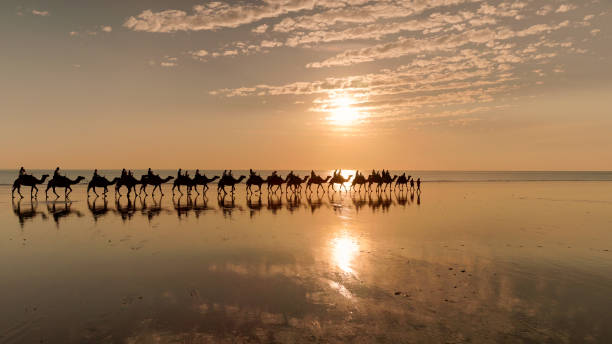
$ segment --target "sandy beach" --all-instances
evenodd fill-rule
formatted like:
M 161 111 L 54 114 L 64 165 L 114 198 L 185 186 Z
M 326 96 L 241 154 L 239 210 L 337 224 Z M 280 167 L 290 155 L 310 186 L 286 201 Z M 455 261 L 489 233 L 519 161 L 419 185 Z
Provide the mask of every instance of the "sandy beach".
M 0 343 L 91 343 L 328 342 L 332 343 L 507 342 L 612 342 L 612 320 L 607 316 L 612 304 L 612 247 L 610 182 L 428 183 L 420 196 L 397 192 L 376 196 L 341 194 L 295 198 L 279 197 L 246 198 L 242 184 L 235 196 L 218 200 L 214 190 L 206 197 L 173 197 L 166 186 L 166 196 L 126 198 L 86 198 L 84 186 L 77 186 L 68 203 L 61 198 L 54 201 L 4 198 L 0 206 L 0 276 L 0 304 L 4 305 L 0 322 Z M 1 194 L 9 194 L 8 186 L 0 188 Z

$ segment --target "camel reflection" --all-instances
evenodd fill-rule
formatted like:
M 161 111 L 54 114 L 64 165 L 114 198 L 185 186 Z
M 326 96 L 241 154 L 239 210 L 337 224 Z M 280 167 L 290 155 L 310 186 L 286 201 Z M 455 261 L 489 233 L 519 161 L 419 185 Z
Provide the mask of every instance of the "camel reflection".
M 246 202 L 247 206 L 249 209 L 249 214 L 250 218 L 253 218 L 255 214 L 260 213 L 263 206 L 261 196 L 261 192 L 260 191 L 255 200 L 254 201 L 253 196 L 254 193 L 250 193 L 246 198 Z
M 370 194 L 369 199 L 368 205 L 372 210 L 374 212 L 380 211 L 384 212 L 388 212 L 390 208 L 394 203 L 392 195 L 383 192 L 379 192 L 374 195 Z
M 51 201 L 47 202 L 47 209 L 48 213 L 52 216 L 57 226 L 59 226 L 59 222 L 61 218 L 67 217 L 73 214 L 78 217 L 82 217 L 84 215 L 78 210 L 73 210 L 72 207 L 73 202 L 68 199 L 61 201 Z
M 224 217 L 226 216 L 231 217 L 232 213 L 235 209 L 242 210 L 242 207 L 236 205 L 235 198 L 235 193 L 231 192 L 232 193 L 222 193 L 224 194 L 218 193 L 218 206 L 222 213 Z
M 108 201 L 106 196 L 103 196 L 102 205 L 98 203 L 97 203 L 100 197 L 96 196 L 93 200 L 93 203 L 90 198 L 90 197 L 87 198 L 87 202 L 88 208 L 95 222 L 101 217 L 102 217 L 108 214 L 109 210 L 108 205 Z
M 208 199 L 205 193 L 201 193 L 203 194 L 196 196 L 192 208 L 197 219 L 204 212 L 213 209 L 208 206 Z M 198 200 L 201 199 L 201 201 Z
M 279 210 L 282 209 L 283 205 L 282 198 L 274 193 L 270 193 L 268 194 L 267 203 L 267 208 L 273 215 L 277 215 Z
M 299 194 L 295 193 L 287 193 L 286 196 L 286 206 L 287 210 L 291 213 L 298 210 L 301 206 L 301 198 Z
M 45 220 L 47 219 L 47 215 L 43 212 L 37 210 L 38 202 L 34 197 L 29 203 L 29 207 L 22 207 L 22 198 L 19 198 L 16 203 L 14 198 L 12 201 L 12 205 L 14 214 L 18 217 L 21 228 L 23 228 L 25 223 L 28 221 L 31 221 L 39 215 Z
M 351 194 L 351 199 L 356 212 L 357 214 L 360 210 L 360 209 L 367 205 L 367 200 L 364 193 L 363 196 L 360 191 L 359 193 Z
M 158 200 L 155 193 L 151 193 L 151 198 L 152 202 L 148 203 L 148 196 L 140 197 L 141 205 L 141 211 L 140 209 L 142 215 L 146 216 L 149 222 L 154 218 L 160 215 L 163 211 L 162 202 L 164 194 L 160 192 Z
M 312 197 L 312 194 L 307 194 L 306 198 L 308 207 L 310 207 L 311 213 L 312 214 L 324 204 L 322 197 L 317 193 L 315 198 Z
M 184 217 L 188 217 L 189 213 L 193 208 L 193 201 L 190 194 L 185 195 L 187 196 L 181 194 L 175 201 L 175 199 L 174 194 L 172 198 L 174 209 L 175 209 L 178 219 L 180 220 Z
M 135 196 L 132 200 L 129 193 L 126 198 L 122 197 L 116 198 L 115 203 L 115 207 L 117 212 L 120 216 L 123 222 L 125 222 L 132 219 L 136 211 Z

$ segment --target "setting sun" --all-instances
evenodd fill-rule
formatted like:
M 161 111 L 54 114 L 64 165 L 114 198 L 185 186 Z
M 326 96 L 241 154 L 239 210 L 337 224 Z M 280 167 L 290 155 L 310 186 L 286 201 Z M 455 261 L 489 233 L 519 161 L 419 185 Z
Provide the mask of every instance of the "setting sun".
M 332 105 L 329 110 L 330 116 L 326 118 L 332 123 L 337 125 L 346 126 L 354 124 L 358 121 L 359 117 L 359 110 L 352 105 L 355 103 L 354 99 L 347 96 L 343 96 L 335 99 L 331 103 Z

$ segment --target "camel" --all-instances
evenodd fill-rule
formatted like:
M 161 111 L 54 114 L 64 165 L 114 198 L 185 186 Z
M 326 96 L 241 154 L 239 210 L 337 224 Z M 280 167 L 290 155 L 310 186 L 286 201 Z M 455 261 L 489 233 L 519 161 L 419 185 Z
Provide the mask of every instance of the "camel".
M 43 184 L 44 182 L 49 176 L 48 174 L 43 175 L 40 180 L 31 175 L 25 174 L 20 176 L 14 181 L 12 189 L 12 197 L 14 197 L 14 191 L 17 189 L 19 195 L 23 198 L 23 196 L 20 191 L 21 186 L 31 186 L 31 197 L 36 197 L 37 193 L 38 193 L 38 189 L 35 185 Z M 33 195 L 35 189 L 36 191 L 36 195 Z
M 193 179 L 193 187 L 198 195 L 199 193 L 196 186 L 201 185 L 204 187 L 202 188 L 203 192 L 201 193 L 207 193 L 205 192 L 209 189 L 208 184 L 220 178 L 218 177 L 220 176 L 215 176 L 211 178 L 207 178 L 206 175 L 195 175 Z
M 100 187 L 104 189 L 103 194 L 106 194 L 108 191 L 108 186 L 116 184 L 116 183 L 121 179 L 117 177 L 110 181 L 106 178 L 101 176 L 94 176 L 88 184 L 87 191 L 88 196 L 89 196 L 89 192 L 92 188 L 95 195 L 98 196 L 97 192 L 96 191 L 96 187 Z
M 395 185 L 394 190 L 399 187 L 401 191 L 402 190 L 405 188 L 408 188 L 409 181 L 411 180 L 411 176 L 406 177 L 406 173 L 404 173 L 398 177 Z
M 162 178 L 157 175 L 153 175 L 151 176 L 147 175 L 143 175 L 140 182 L 141 184 L 140 193 L 144 192 L 145 195 L 148 195 L 146 191 L 147 184 L 148 185 L 152 185 L 153 189 L 152 193 L 154 193 L 155 189 L 159 188 L 161 194 L 163 195 L 163 190 L 162 192 L 161 184 L 162 184 L 166 183 L 175 178 L 173 176 L 169 176 L 165 178 Z
M 230 175 L 225 175 L 219 180 L 218 185 L 218 195 L 223 189 L 224 194 L 228 194 L 225 190 L 226 185 L 227 186 L 231 186 L 231 192 L 232 194 L 235 190 L 235 185 L 240 183 L 242 180 L 246 178 L 247 177 L 243 175 L 236 179 Z
M 115 185 L 115 194 L 119 194 L 120 197 L 121 195 L 120 190 L 122 186 L 125 186 L 128 190 L 128 194 L 127 192 L 128 198 L 133 189 L 135 195 L 136 193 L 136 185 L 141 184 L 142 179 L 141 177 L 141 181 L 137 180 L 134 176 L 127 174 L 119 178 Z
M 77 184 L 86 178 L 82 176 L 78 176 L 75 180 L 71 180 L 67 177 L 58 175 L 52 178 L 48 183 L 45 192 L 47 198 L 48 196 L 48 190 L 51 189 L 56 196 L 59 197 L 55 190 L 57 188 L 65 188 L 65 198 L 72 192 L 71 186 Z
M 332 176 L 328 176 L 324 179 L 321 177 L 317 175 L 314 176 L 307 181 L 307 185 L 306 188 L 307 190 L 312 192 L 311 187 L 312 183 L 317 185 L 317 187 L 316 191 L 318 192 L 321 187 L 325 193 L 325 190 L 322 184 L 327 183 L 331 177 Z
M 383 191 L 386 191 L 388 186 L 391 191 L 391 186 L 399 176 L 395 175 L 391 179 L 390 175 L 386 174 L 382 179 L 382 183 L 384 184 L 384 188 Z
M 246 182 L 246 188 L 247 194 L 253 192 L 251 188 L 252 188 L 252 186 L 258 186 L 258 190 L 261 194 L 261 187 L 266 181 L 260 176 L 255 174 L 251 174 L 253 175 L 250 175 Z
M 340 191 L 343 187 L 345 190 L 345 192 L 348 192 L 345 183 L 350 182 L 353 176 L 351 175 L 350 174 L 348 178 L 345 178 L 341 175 L 339 174 L 335 176 L 331 178 L 331 179 L 328 183 L 328 192 L 330 187 L 335 191 L 334 186 L 336 184 L 340 184 Z
M 194 185 L 194 180 L 190 178 L 191 177 L 185 175 L 181 175 L 181 176 L 176 178 L 173 183 L 172 191 L 174 196 L 174 192 L 175 188 L 178 188 L 179 193 L 183 196 L 183 192 L 181 190 L 181 186 L 186 186 L 187 188 L 187 194 L 191 194 L 191 189 L 195 184 Z
M 280 189 L 282 194 L 282 187 L 281 189 L 282 184 L 286 183 L 286 180 L 283 180 L 283 178 L 279 176 L 275 175 L 271 175 L 267 177 L 265 181 L 267 184 L 268 193 L 271 191 L 274 186 L 278 187 L 273 191 L 276 192 Z
M 286 193 L 290 187 L 291 189 L 294 193 L 296 192 L 300 192 L 301 194 L 301 188 L 302 184 L 306 182 L 309 178 L 309 176 L 305 176 L 302 180 L 299 176 L 292 176 L 286 183 Z
M 362 175 L 364 174 L 359 174 L 357 171 L 356 176 L 351 184 L 350 189 L 356 190 L 357 192 L 356 187 L 359 186 L 359 191 L 360 193 L 363 187 L 367 182 L 366 178 Z
M 372 184 L 376 184 L 376 188 L 375 190 L 377 193 L 380 189 L 383 182 L 383 180 L 379 172 L 375 172 L 374 174 L 370 174 L 368 177 L 367 181 L 368 185 L 367 187 L 368 191 L 372 191 Z

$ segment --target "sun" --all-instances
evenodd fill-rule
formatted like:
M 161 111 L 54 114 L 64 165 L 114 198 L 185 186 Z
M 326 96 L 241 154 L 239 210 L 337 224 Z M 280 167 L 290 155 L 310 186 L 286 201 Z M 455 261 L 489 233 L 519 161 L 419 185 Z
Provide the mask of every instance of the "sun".
M 334 124 L 344 126 L 355 124 L 359 119 L 359 110 L 352 105 L 355 104 L 355 100 L 347 96 L 342 96 L 344 97 L 339 97 L 332 100 L 329 110 L 330 116 L 326 119 Z

